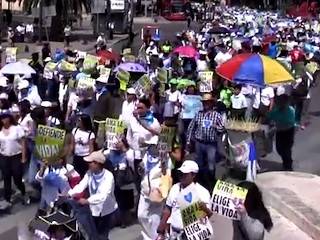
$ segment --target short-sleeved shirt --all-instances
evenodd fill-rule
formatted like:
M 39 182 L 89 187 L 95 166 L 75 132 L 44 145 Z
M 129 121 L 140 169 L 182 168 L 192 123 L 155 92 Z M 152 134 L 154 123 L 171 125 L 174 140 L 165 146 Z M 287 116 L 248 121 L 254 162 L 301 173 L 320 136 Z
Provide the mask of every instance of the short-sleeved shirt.
M 90 140 L 95 139 L 95 135 L 93 132 L 85 131 L 82 130 L 78 128 L 74 128 L 72 131 L 72 135 L 74 136 L 74 140 L 75 144 L 74 154 L 78 156 L 86 156 L 90 154 Z
M 241 92 L 240 94 L 236 95 L 232 95 L 231 98 L 231 105 L 232 109 L 242 109 L 247 108 L 247 101 L 245 97 Z
M 174 228 L 179 229 L 183 229 L 183 224 L 181 214 L 181 210 L 178 201 L 179 196 L 182 190 L 179 182 L 178 184 L 173 185 L 170 191 L 166 201 L 166 205 L 171 209 L 171 214 L 168 220 L 168 223 Z M 197 183 L 192 183 L 192 184 L 196 190 L 193 194 L 196 194 L 199 199 L 207 205 L 209 209 L 211 208 L 210 203 L 210 194 L 208 190 L 199 184 Z
M 5 132 L 3 128 L 0 132 L 0 153 L 5 156 L 13 156 L 21 153 L 22 151 L 22 145 L 20 140 L 24 137 L 25 137 L 25 132 L 23 128 L 19 126 L 14 126 L 14 125 L 9 127 L 8 132 L 8 136 Z
M 275 95 L 274 93 L 274 89 L 271 87 L 265 87 L 267 88 L 263 88 L 260 92 L 260 90 L 257 90 L 255 96 L 253 106 L 253 108 L 258 109 L 259 109 L 260 103 L 261 103 L 265 106 L 270 106 L 271 102 Z M 260 97 L 260 93 L 261 91 L 261 95 Z

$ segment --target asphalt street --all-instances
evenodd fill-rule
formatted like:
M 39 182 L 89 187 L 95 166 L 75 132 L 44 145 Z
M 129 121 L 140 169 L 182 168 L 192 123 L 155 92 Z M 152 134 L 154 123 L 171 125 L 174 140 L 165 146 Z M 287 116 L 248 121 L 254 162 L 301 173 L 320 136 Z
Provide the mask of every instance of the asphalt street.
M 320 100 L 319 87 L 312 89 L 312 100 L 310 106 L 310 125 L 303 131 L 297 131 L 293 153 L 294 159 L 294 169 L 297 171 L 310 172 L 308 173 L 320 174 L 320 162 L 318 162 L 320 150 L 319 142 L 320 136 L 320 123 L 319 119 L 320 115 L 320 108 L 319 104 Z M 17 232 L 25 232 L 27 224 L 34 215 L 36 210 L 36 204 L 26 207 L 18 204 L 13 207 L 11 214 L 0 214 L 0 240 L 13 240 L 17 239 Z M 140 240 L 140 228 L 137 224 L 125 229 L 119 229 L 119 228 L 112 230 L 110 239 L 115 240 Z M 186 22 L 164 23 L 159 23 L 161 38 L 173 41 L 175 38 L 175 33 L 183 30 L 186 26 Z M 275 153 L 269 155 L 262 160 L 262 167 L 269 171 L 281 169 L 281 163 L 280 157 Z M 224 239 L 225 234 L 230 234 L 230 222 L 218 217 L 215 219 L 216 239 Z M 140 35 L 138 34 L 135 38 L 132 47 L 134 52 L 137 52 L 141 44 Z M 139 31 L 146 23 L 140 22 L 135 25 L 135 30 Z M 116 46 L 115 49 L 119 50 L 125 46 Z M 28 237 L 24 237 L 18 240 L 28 240 Z

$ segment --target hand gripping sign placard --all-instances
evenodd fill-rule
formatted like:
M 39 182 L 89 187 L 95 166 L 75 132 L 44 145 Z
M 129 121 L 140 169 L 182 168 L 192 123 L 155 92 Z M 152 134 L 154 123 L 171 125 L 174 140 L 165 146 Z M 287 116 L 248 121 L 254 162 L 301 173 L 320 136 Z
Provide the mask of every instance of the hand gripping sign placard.
M 61 154 L 63 150 L 66 131 L 61 129 L 46 126 L 42 125 L 39 125 L 37 129 L 37 134 L 35 139 L 36 147 L 36 152 L 39 157 L 46 160 L 51 164 L 58 160 L 59 155 Z
M 220 215 L 230 219 L 236 220 L 240 220 L 240 215 L 238 211 L 237 210 L 237 206 L 240 204 L 244 204 L 244 203 L 248 190 L 244 188 L 239 187 L 234 184 L 218 180 L 213 191 L 211 201 L 212 199 L 212 203 L 213 211 Z
M 210 222 L 204 211 L 200 208 L 200 203 L 201 202 L 197 201 L 184 208 L 181 209 L 181 214 L 184 228 L 184 232 L 188 240 L 206 240 L 210 238 L 213 234 L 213 230 Z
M 105 126 L 106 132 L 106 134 L 107 148 L 112 150 L 116 150 L 115 144 L 116 145 L 119 141 L 120 139 L 122 134 L 124 134 L 125 125 L 123 121 L 116 119 L 108 118 L 107 117 Z

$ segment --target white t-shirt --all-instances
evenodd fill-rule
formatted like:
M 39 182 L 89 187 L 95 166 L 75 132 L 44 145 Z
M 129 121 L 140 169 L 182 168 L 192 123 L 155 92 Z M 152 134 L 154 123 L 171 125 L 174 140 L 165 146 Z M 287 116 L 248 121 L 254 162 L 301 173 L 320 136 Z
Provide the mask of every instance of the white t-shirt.
M 86 156 L 90 154 L 90 148 L 89 146 L 90 140 L 95 139 L 95 134 L 92 132 L 90 132 L 84 131 L 78 128 L 74 128 L 72 131 L 72 135 L 74 136 L 74 140 L 75 144 L 74 154 L 78 156 Z
M 274 91 L 272 87 L 266 87 L 261 90 L 261 99 L 260 96 L 260 90 L 258 89 L 256 89 L 255 97 L 254 99 L 253 108 L 258 109 L 259 109 L 260 103 L 260 99 L 261 101 L 261 103 L 265 106 L 269 106 L 271 102 L 271 101 L 274 97 Z
M 183 224 L 181 215 L 181 211 L 178 200 L 182 190 L 180 186 L 180 183 L 176 183 L 178 184 L 173 185 L 169 193 L 166 201 L 166 205 L 170 208 L 171 208 L 171 214 L 168 220 L 168 223 L 174 228 L 179 229 L 183 229 Z M 211 209 L 210 196 L 210 194 L 208 190 L 199 184 L 197 183 L 193 183 L 187 187 L 191 187 L 196 190 L 191 193 L 194 195 L 196 195 L 199 200 L 205 203 L 209 209 Z M 193 185 L 195 186 L 190 186 Z
M 261 44 L 261 43 L 258 37 L 254 36 L 253 38 L 252 36 L 252 45 L 255 46 L 260 46 Z
M 247 108 L 247 101 L 245 97 L 242 93 L 237 94 L 239 95 L 232 95 L 231 98 L 231 103 L 232 109 L 240 109 Z
M 167 101 L 171 102 L 172 103 L 181 102 L 182 98 L 182 95 L 180 91 L 178 90 L 177 90 L 173 92 L 172 93 L 170 89 L 166 91 Z M 174 108 L 174 114 L 177 114 L 179 111 L 179 107 L 175 105 Z
M 130 118 L 133 116 L 133 112 L 135 109 L 137 102 L 135 101 L 130 102 L 130 104 L 127 100 L 123 102 L 122 106 L 122 110 L 121 114 L 119 118 L 119 120 L 123 120 L 127 126 L 129 123 Z
M 20 118 L 18 122 L 21 127 L 22 127 L 25 132 L 25 136 L 28 137 L 32 137 L 33 131 L 33 125 L 34 127 L 33 119 L 31 117 L 30 113 L 28 114 L 22 119 Z
M 208 69 L 208 65 L 206 61 L 204 60 L 197 60 L 197 70 L 198 72 L 203 71 L 207 71 Z
M 20 126 L 17 126 L 13 125 L 14 126 L 10 126 L 10 128 L 5 130 L 3 128 L 0 132 L 0 153 L 5 156 L 13 156 L 21 153 L 22 151 L 22 146 L 20 141 L 24 136 L 25 138 L 25 133 L 24 129 Z M 8 131 L 8 135 L 4 133 Z

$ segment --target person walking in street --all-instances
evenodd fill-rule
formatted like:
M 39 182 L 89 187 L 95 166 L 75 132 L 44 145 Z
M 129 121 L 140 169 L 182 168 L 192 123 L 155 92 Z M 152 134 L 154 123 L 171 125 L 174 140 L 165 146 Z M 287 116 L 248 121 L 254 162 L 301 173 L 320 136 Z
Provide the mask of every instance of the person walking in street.
M 292 148 L 294 143 L 295 131 L 295 111 L 293 107 L 289 105 L 289 96 L 285 93 L 285 89 L 282 87 L 277 88 L 277 98 L 276 103 L 272 110 L 267 114 L 267 118 L 275 123 L 276 127 L 276 148 L 279 155 L 281 156 L 283 164 L 283 169 L 287 171 L 293 171 Z
M 203 110 L 198 112 L 194 118 L 191 122 L 188 129 L 187 138 L 187 148 L 190 152 L 191 144 L 192 139 L 195 143 L 196 161 L 199 167 L 199 183 L 206 187 L 207 189 L 211 190 L 213 183 L 215 179 L 216 161 L 215 156 L 217 145 L 217 134 L 225 129 L 224 128 L 223 119 L 221 114 L 214 110 L 215 99 L 212 94 L 205 93 L 202 98 Z

